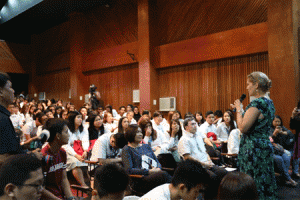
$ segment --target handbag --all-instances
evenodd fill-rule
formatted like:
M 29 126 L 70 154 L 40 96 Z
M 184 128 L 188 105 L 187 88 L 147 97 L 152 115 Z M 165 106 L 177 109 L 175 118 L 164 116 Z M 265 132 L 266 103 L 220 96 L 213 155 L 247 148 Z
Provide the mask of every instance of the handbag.
M 82 156 L 82 155 L 84 151 L 82 147 L 82 141 L 80 140 L 74 140 L 73 147 L 74 151 L 79 155 Z

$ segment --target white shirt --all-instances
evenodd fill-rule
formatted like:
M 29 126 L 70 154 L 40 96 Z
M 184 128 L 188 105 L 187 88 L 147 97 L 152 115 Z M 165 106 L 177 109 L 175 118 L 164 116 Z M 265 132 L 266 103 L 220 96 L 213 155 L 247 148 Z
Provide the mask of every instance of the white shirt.
M 68 144 L 62 146 L 62 148 L 64 148 L 67 153 L 73 156 L 75 156 L 77 154 L 74 150 L 73 147 L 75 139 L 76 140 L 81 140 L 82 142 L 82 147 L 84 151 L 87 151 L 89 147 L 89 135 L 88 130 L 84 128 L 82 132 L 79 131 L 79 129 L 74 133 L 73 133 L 69 130 L 68 132 L 70 136 L 69 139 Z
M 105 134 L 104 134 L 97 139 L 94 145 L 92 150 L 91 161 L 98 161 L 99 158 L 104 159 L 110 158 L 114 158 L 121 155 L 121 149 L 115 150 L 111 147 L 110 143 L 110 139 L 113 134 L 109 133 Z
M 140 198 L 139 200 L 171 200 L 171 196 L 169 186 L 171 184 L 163 184 L 153 189 Z
M 161 122 L 159 125 L 156 124 L 153 119 L 151 120 L 152 124 L 154 130 L 155 129 L 157 132 L 158 130 L 165 134 L 166 131 L 167 133 L 167 131 L 162 124 Z
M 153 150 L 156 147 L 160 146 L 161 148 L 160 153 L 167 153 L 169 148 L 173 147 L 174 145 L 174 138 L 172 138 L 169 140 L 167 140 L 164 134 L 160 130 L 156 130 L 157 134 L 157 137 L 155 141 L 152 140 L 152 136 L 145 136 L 144 138 L 144 142 L 150 146 Z
M 206 122 L 205 122 L 200 126 L 199 130 L 201 133 L 202 134 L 206 135 L 206 137 L 208 132 L 212 132 L 216 134 L 216 130 L 217 130 L 216 126 L 213 124 L 210 125 Z
M 228 143 L 227 147 L 228 149 L 228 154 L 238 154 L 239 152 L 239 148 L 241 136 L 242 135 L 239 129 L 235 129 L 231 131 L 228 139 Z
M 227 127 L 225 123 L 226 122 L 223 122 L 217 127 L 216 131 L 216 135 L 218 140 L 223 141 L 227 141 L 230 133 L 229 131 L 230 127 Z
M 182 157 L 186 154 L 188 154 L 197 160 L 201 161 L 202 162 L 208 162 L 208 154 L 206 153 L 206 149 L 204 144 L 202 136 L 197 132 L 194 134 L 184 131 L 183 135 L 179 141 L 178 147 L 178 151 L 181 157 Z
M 110 123 L 105 123 L 104 126 L 104 133 L 113 133 L 117 133 L 117 129 L 118 125 L 116 121 L 113 121 L 113 123 L 108 124 Z M 112 132 L 110 131 L 114 128 L 115 130 Z
M 133 118 L 132 119 L 129 124 L 129 125 L 133 124 L 137 124 L 136 120 Z
M 21 127 L 23 124 L 23 119 L 21 115 L 16 114 L 12 114 L 11 116 L 10 114 L 10 118 L 15 129 L 16 128 Z

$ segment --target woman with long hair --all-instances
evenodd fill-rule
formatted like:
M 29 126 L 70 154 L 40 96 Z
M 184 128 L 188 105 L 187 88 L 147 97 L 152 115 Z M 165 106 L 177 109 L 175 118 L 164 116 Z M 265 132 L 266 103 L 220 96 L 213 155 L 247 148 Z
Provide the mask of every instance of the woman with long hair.
M 117 133 L 117 128 L 118 128 L 116 123 L 113 118 L 112 114 L 108 112 L 107 111 L 104 115 L 104 116 L 103 120 L 105 133 Z
M 118 124 L 118 128 L 117 132 L 119 133 L 123 133 L 124 134 L 129 125 L 129 121 L 127 117 L 121 117 Z
M 68 171 L 72 171 L 73 176 L 74 176 L 77 181 L 81 186 L 88 187 L 84 181 L 84 176 L 83 172 L 81 168 L 82 167 L 87 165 L 84 161 L 87 157 L 87 153 L 89 146 L 89 134 L 87 130 L 83 127 L 82 122 L 82 116 L 79 112 L 75 111 L 71 111 L 69 114 L 68 121 L 69 135 L 70 135 L 69 139 L 68 144 L 63 146 L 67 153 L 67 166 L 66 170 Z
M 89 129 L 88 127 L 89 134 L 89 138 L 90 142 L 92 140 L 98 139 L 100 136 L 104 134 L 104 128 L 103 121 L 103 117 L 99 115 L 91 115 L 88 117 L 89 125 Z
M 216 132 L 217 138 L 218 140 L 224 143 L 227 143 L 228 138 L 231 131 L 236 128 L 235 124 L 234 123 L 234 115 L 229 111 L 225 111 L 223 117 L 222 122 L 220 124 L 217 128 Z

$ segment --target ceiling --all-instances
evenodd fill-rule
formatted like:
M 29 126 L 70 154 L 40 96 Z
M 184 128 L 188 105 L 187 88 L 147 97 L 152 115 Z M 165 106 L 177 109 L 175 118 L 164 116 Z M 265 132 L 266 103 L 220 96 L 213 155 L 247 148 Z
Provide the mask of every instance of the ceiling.
M 51 28 L 68 20 L 68 15 L 73 12 L 87 12 L 90 10 L 100 6 L 110 7 L 113 3 L 114 0 L 31 0 L 31 2 L 36 2 L 36 4 L 31 7 L 27 5 L 23 5 L 21 0 L 8 0 L 4 8 L 10 3 L 15 3 L 16 2 L 20 4 L 15 7 L 19 7 L 16 9 L 11 9 L 11 14 L 5 17 L 2 17 L 2 22 L 0 18 L 0 39 L 2 40 L 15 42 L 20 43 L 30 43 L 31 35 L 40 33 Z M 0 13 L 3 12 L 3 8 Z M 15 12 L 17 9 L 20 10 Z

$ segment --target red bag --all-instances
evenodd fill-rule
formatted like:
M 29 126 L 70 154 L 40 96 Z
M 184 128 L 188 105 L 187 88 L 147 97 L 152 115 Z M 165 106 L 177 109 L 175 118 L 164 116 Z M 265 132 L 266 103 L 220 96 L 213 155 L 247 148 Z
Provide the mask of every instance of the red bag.
M 89 153 L 90 149 L 91 151 L 97 139 L 93 139 L 95 140 L 90 140 L 90 145 L 88 151 Z
M 74 140 L 73 147 L 74 151 L 79 155 L 82 156 L 82 155 L 84 151 L 82 147 L 82 143 L 81 140 Z

